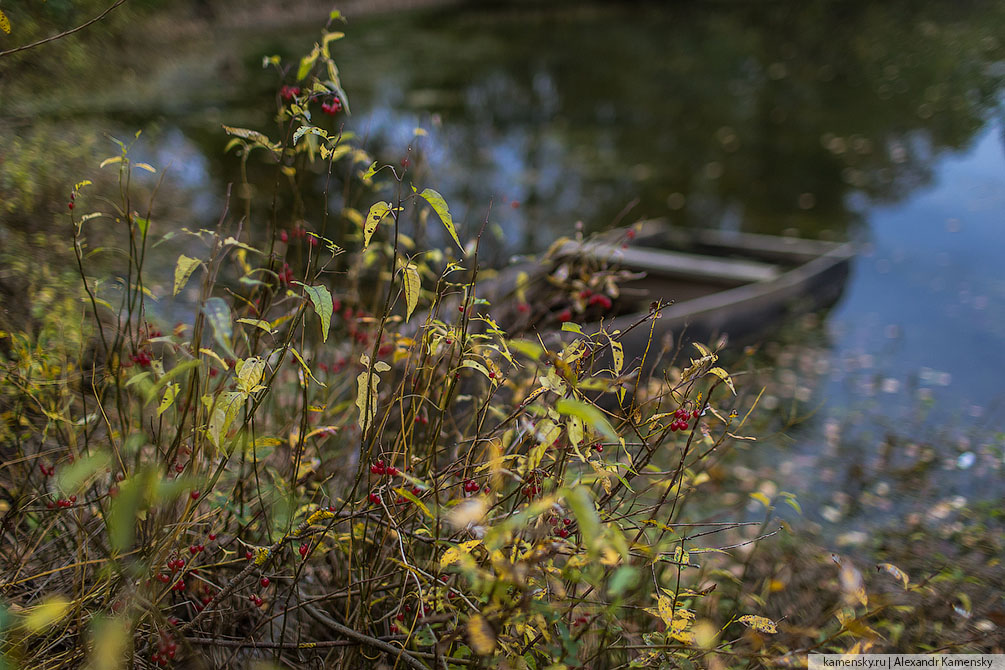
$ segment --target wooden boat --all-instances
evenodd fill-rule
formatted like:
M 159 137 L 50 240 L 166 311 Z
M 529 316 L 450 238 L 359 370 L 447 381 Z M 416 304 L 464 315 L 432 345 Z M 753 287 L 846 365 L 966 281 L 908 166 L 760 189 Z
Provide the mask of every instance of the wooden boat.
M 548 288 L 539 282 L 568 286 L 569 272 L 587 277 L 592 270 L 619 268 L 630 272 L 618 286 L 618 294 L 598 315 L 596 306 L 571 316 L 587 334 L 600 330 L 624 332 L 648 315 L 654 300 L 672 304 L 662 309 L 653 333 L 654 344 L 679 338 L 708 342 L 726 334 L 733 343 L 753 341 L 793 315 L 819 310 L 835 303 L 843 291 L 854 249 L 852 244 L 721 231 L 676 229 L 657 219 L 606 233 L 593 241 L 564 243 L 550 253 L 547 262 L 515 265 L 500 273 L 487 294 L 494 305 L 510 304 L 503 296 L 521 293 L 538 314 L 527 316 L 528 304 L 515 314 L 504 308 L 500 325 L 510 332 L 559 330 L 570 300 L 549 298 Z M 651 336 L 648 322 L 629 331 L 623 338 L 626 354 L 640 355 Z

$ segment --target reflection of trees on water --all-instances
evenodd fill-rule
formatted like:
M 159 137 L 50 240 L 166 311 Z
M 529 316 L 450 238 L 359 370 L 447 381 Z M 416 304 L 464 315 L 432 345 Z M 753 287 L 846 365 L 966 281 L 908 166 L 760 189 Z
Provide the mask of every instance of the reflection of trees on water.
M 629 201 L 640 199 L 631 216 L 666 215 L 687 225 L 715 225 L 773 232 L 795 227 L 807 234 L 849 235 L 859 220 L 862 195 L 872 201 L 895 200 L 930 181 L 938 154 L 967 147 L 997 106 L 1001 85 L 1005 10 L 999 3 L 922 3 L 906 0 L 894 3 L 795 2 L 624 9 L 614 7 L 546 12 L 473 11 L 382 16 L 353 22 L 336 52 L 357 114 L 347 124 L 383 159 L 397 164 L 416 124 L 428 127 L 431 113 L 443 118 L 426 141 L 430 185 L 444 192 L 459 218 L 473 227 L 494 199 L 493 219 L 505 229 L 509 249 L 538 247 L 582 218 L 591 227 L 607 226 Z M 221 153 L 226 142 L 218 122 L 269 129 L 272 75 L 259 69 L 262 41 L 244 42 L 243 98 L 218 113 L 168 117 L 205 156 L 210 189 L 219 194 L 237 174 L 235 157 Z M 270 206 L 273 171 L 262 166 L 251 172 Z M 263 36 L 277 52 L 293 53 L 304 39 Z M 319 211 L 323 178 L 304 204 L 309 213 Z M 151 125 L 153 118 L 140 112 L 127 120 L 138 127 Z M 280 212 L 296 211 L 291 201 Z
M 972 5 L 964 17 L 948 7 L 913 9 L 910 4 L 764 3 L 753 8 L 724 12 L 721 7 L 668 14 L 634 14 L 615 21 L 559 22 L 495 26 L 505 42 L 521 31 L 532 53 L 499 53 L 503 61 L 461 59 L 456 74 L 469 82 L 462 102 L 444 113 L 461 163 L 474 172 L 470 184 L 493 183 L 492 172 L 505 171 L 525 189 L 526 214 L 565 226 L 580 215 L 595 225 L 606 225 L 630 199 L 641 195 L 640 214 L 670 214 L 681 223 L 708 225 L 709 221 L 775 233 L 792 226 L 812 234 L 827 229 L 842 236 L 857 219 L 847 196 L 857 191 L 873 200 L 894 200 L 929 181 L 934 160 L 941 151 L 962 149 L 984 124 L 997 99 L 1002 80 L 988 66 L 1003 53 L 996 39 L 1003 17 L 1000 8 Z M 448 76 L 441 69 L 428 78 L 419 66 L 410 84 L 419 89 L 433 88 Z M 511 149 L 508 162 L 495 160 L 501 145 Z M 570 180 L 551 179 L 553 171 L 574 175 Z M 514 159 L 512 147 L 523 149 Z

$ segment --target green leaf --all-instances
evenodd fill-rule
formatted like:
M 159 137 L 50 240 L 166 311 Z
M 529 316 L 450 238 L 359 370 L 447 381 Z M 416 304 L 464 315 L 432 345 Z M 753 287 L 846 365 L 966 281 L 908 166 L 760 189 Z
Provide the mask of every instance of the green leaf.
M 230 308 L 222 298 L 212 297 L 207 300 L 203 310 L 212 327 L 215 339 L 230 358 L 236 358 L 230 343 L 232 332 L 231 312 Z
M 463 252 L 463 247 L 460 242 L 454 226 L 452 218 L 449 212 L 447 204 L 442 196 L 435 190 L 428 188 L 422 191 L 419 195 L 425 199 L 434 209 L 446 229 L 460 250 Z
M 580 325 L 572 322 L 563 322 L 561 330 L 567 332 L 573 332 L 581 335 L 585 335 L 582 330 Z
M 107 520 L 110 541 L 113 548 L 120 551 L 125 551 L 132 545 L 135 537 L 135 521 L 143 503 L 145 491 L 152 491 L 156 487 L 157 479 L 157 472 L 151 468 L 145 468 L 120 484 L 120 493 L 112 501 L 108 515 Z
M 202 262 L 197 259 L 181 254 L 177 261 L 174 274 L 174 284 L 173 295 L 177 295 L 187 282 L 194 269 Z
M 216 447 L 220 449 L 222 440 L 225 436 L 238 412 L 244 404 L 248 394 L 241 391 L 223 392 L 216 401 L 213 410 L 207 429 L 207 435 Z
M 594 406 L 578 400 L 562 398 L 556 402 L 555 408 L 559 413 L 577 417 L 593 427 L 594 429 L 610 439 L 616 441 L 617 435 L 601 411 Z
M 614 596 L 620 596 L 627 590 L 637 584 L 639 575 L 637 568 L 629 565 L 623 565 L 616 570 L 608 583 L 608 593 Z
M 579 486 L 566 494 L 565 498 L 575 516 L 583 538 L 583 544 L 590 549 L 599 536 L 601 529 L 600 520 L 593 502 L 588 491 L 585 487 Z
M 108 467 L 112 461 L 111 455 L 104 451 L 97 451 L 78 458 L 72 463 L 61 467 L 57 476 L 57 487 L 62 491 L 68 493 L 78 493 L 94 475 Z
M 323 339 L 326 343 L 328 337 L 333 310 L 333 300 L 329 291 L 326 287 L 319 285 L 311 286 L 298 282 L 293 282 L 302 286 L 310 298 L 319 317 L 321 324 Z
M 416 266 L 410 263 L 403 268 L 403 285 L 406 301 L 406 323 L 417 306 L 421 284 L 420 276 Z
M 230 135 L 251 141 L 256 144 L 268 149 L 277 155 L 279 151 L 279 146 L 274 143 L 263 134 L 257 131 L 241 128 L 232 127 L 223 125 L 223 129 Z
M 378 161 L 374 161 L 363 174 L 361 178 L 365 181 L 373 177 L 377 170 Z
M 173 379 L 192 369 L 200 366 L 200 361 L 196 358 L 177 365 L 160 378 L 151 388 L 146 391 L 145 403 L 149 403 L 156 396 L 160 389 L 164 387 Z
M 298 69 L 296 78 L 298 81 L 304 79 L 310 71 L 320 54 L 320 46 L 316 44 L 310 54 L 302 58 Z
M 369 245 L 370 241 L 378 226 L 385 216 L 390 212 L 391 206 L 389 202 L 378 202 L 370 207 L 364 225 L 364 248 Z

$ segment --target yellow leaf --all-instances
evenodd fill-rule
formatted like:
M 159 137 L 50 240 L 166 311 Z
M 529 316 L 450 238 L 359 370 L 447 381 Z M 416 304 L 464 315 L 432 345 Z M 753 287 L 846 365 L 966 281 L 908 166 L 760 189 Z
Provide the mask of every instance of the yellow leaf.
M 664 595 L 660 595 L 658 599 L 657 608 L 658 615 L 667 627 L 671 626 L 673 619 L 673 603 L 672 599 Z
M 417 305 L 421 284 L 419 273 L 415 265 L 409 263 L 404 267 L 403 274 L 403 285 L 406 301 L 406 323 Z
M 125 656 L 129 643 L 129 630 L 126 621 L 116 618 L 97 623 L 88 665 L 88 670 L 119 670 L 126 667 Z
M 23 624 L 31 633 L 38 633 L 55 624 L 65 616 L 70 608 L 70 601 L 62 596 L 53 596 L 28 610 Z
M 364 225 L 364 248 L 368 246 L 375 231 L 382 220 L 390 211 L 390 203 L 386 202 L 377 202 L 370 207 Z
M 765 617 L 753 615 L 745 615 L 739 618 L 739 622 L 760 633 L 773 634 L 777 633 L 777 629 L 775 623 L 771 620 Z
M 436 191 L 427 187 L 419 195 L 427 201 L 431 205 L 458 248 L 463 252 L 463 247 L 460 242 L 450 213 L 447 204 L 442 196 Z
M 328 388 L 325 384 L 316 379 L 309 367 L 299 352 L 295 348 L 291 347 L 290 350 L 296 359 L 300 364 L 305 374 L 313 381 L 322 387 Z
M 238 387 L 246 393 L 251 393 L 255 391 L 260 390 L 265 387 L 260 386 L 265 367 L 265 363 L 264 359 L 255 357 L 236 362 L 235 369 L 237 376 Z
M 184 287 L 193 271 L 200 263 L 199 259 L 192 258 L 183 254 L 178 257 L 174 274 L 174 284 L 173 295 L 177 295 L 180 291 Z
M 9 20 L 7 16 L 0 10 L 0 30 L 7 34 L 11 34 L 11 25 Z
M 450 547 L 444 553 L 440 561 L 440 567 L 443 568 L 458 562 L 465 556 L 469 555 L 473 548 L 481 543 L 480 538 L 462 543 L 454 547 Z
M 712 367 L 708 372 L 722 379 L 730 389 L 735 396 L 736 393 L 734 385 L 728 373 L 722 367 Z
M 486 655 L 490 654 L 495 650 L 496 644 L 495 634 L 491 627 L 482 615 L 476 613 L 468 621 L 467 628 L 472 648 L 475 653 L 481 655 Z
M 905 588 L 909 585 L 909 579 L 906 573 L 896 566 L 890 563 L 882 563 L 877 565 L 877 569 L 885 571 L 892 575 L 895 578 L 902 581 Z

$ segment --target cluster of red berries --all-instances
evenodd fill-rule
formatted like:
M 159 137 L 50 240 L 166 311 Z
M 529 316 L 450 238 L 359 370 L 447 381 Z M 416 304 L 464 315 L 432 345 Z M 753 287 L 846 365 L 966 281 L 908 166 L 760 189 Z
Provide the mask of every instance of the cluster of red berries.
M 319 367 L 323 372 L 339 373 L 345 368 L 348 363 L 347 357 L 340 357 L 330 366 L 325 363 L 319 363 Z
M 76 503 L 77 499 L 77 495 L 72 495 L 67 499 L 57 499 L 54 504 L 52 501 L 47 502 L 47 508 L 51 509 L 58 508 L 67 508 L 71 507 Z
M 179 592 L 185 590 L 185 584 L 183 580 L 179 579 L 171 588 L 171 590 Z
M 612 301 L 606 294 L 598 293 L 589 297 L 588 306 L 599 305 L 604 309 L 610 309 L 612 306 Z
M 471 479 L 468 479 L 463 482 L 463 488 L 464 492 L 469 493 L 477 493 L 481 488 L 478 483 Z
M 261 597 L 256 594 L 249 595 L 249 600 L 257 607 L 261 607 L 264 601 Z
M 563 528 L 559 528 L 554 532 L 558 537 L 565 538 L 569 537 L 570 533 L 569 529 Z
M 177 652 L 177 644 L 168 633 L 162 631 L 157 651 L 153 652 L 150 659 L 152 663 L 163 667 L 168 665 L 170 661 L 174 659 Z
M 700 414 L 698 410 L 689 411 L 680 407 L 679 409 L 674 412 L 675 420 L 671 422 L 669 426 L 671 431 L 687 430 L 689 426 L 688 422 L 689 418 L 697 418 Z
M 299 546 L 298 550 L 301 557 L 306 559 L 309 549 L 309 543 L 303 543 Z
M 414 422 L 418 424 L 424 425 L 428 424 L 428 418 L 421 414 L 417 414 L 414 419 Z
M 278 275 L 280 283 L 283 285 L 288 285 L 294 280 L 294 276 L 289 264 L 284 262 L 283 268 Z
M 200 544 L 196 545 L 190 545 L 189 550 L 190 554 L 195 555 L 204 551 L 205 549 L 204 545 Z
M 368 497 L 370 503 L 376 505 L 380 505 L 382 502 L 382 498 L 380 494 L 374 493 L 370 493 Z
M 54 466 L 47 466 L 41 463 L 40 462 L 39 468 L 43 476 L 50 477 L 54 475 Z
M 74 207 L 75 195 L 75 191 L 71 191 L 70 198 L 70 200 L 68 204 L 68 209 L 73 211 Z
M 172 559 L 167 562 L 167 566 L 172 572 L 180 570 L 185 567 L 185 560 L 179 557 L 179 558 Z
M 142 350 L 130 356 L 130 360 L 141 367 L 145 368 L 151 366 L 152 358 L 149 352 Z
M 522 489 L 522 492 L 526 497 L 531 498 L 541 493 L 542 489 L 541 490 L 540 482 L 537 475 L 533 474 L 528 477 L 525 485 Z
M 339 112 L 342 108 L 342 102 L 338 97 L 334 97 L 330 103 L 322 103 L 322 111 L 327 114 L 333 116 Z
M 372 474 L 381 475 L 396 476 L 399 474 L 399 470 L 393 466 L 386 466 L 384 460 L 379 460 L 370 467 L 370 471 Z
M 300 87 L 285 85 L 283 85 L 280 90 L 280 94 L 283 100 L 288 101 L 299 95 L 300 95 L 301 91 Z

